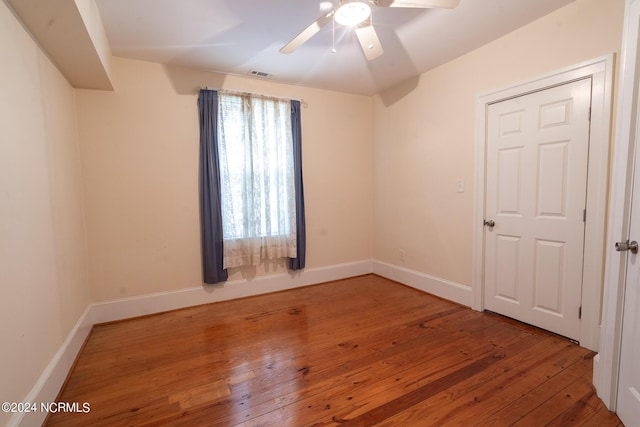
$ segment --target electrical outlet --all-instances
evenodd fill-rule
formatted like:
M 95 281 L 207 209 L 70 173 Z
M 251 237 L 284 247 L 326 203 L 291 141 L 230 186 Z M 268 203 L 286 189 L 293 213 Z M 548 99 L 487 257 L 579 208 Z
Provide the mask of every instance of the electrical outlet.
M 405 253 L 404 249 L 400 249 L 399 253 L 399 257 L 400 261 L 404 261 L 405 259 Z
M 461 193 L 465 192 L 464 191 L 464 180 L 462 179 L 458 179 L 456 182 L 456 192 Z

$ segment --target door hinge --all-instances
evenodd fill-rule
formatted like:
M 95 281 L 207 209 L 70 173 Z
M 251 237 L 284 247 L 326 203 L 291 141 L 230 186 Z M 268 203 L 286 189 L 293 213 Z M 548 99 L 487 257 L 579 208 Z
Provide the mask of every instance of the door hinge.
M 586 209 L 584 209 L 583 212 L 583 222 L 587 223 L 586 222 Z
M 591 119 L 591 114 L 592 110 L 590 106 L 588 114 L 588 120 L 590 123 Z
M 580 306 L 579 309 L 578 318 L 581 319 L 582 315 L 582 306 Z

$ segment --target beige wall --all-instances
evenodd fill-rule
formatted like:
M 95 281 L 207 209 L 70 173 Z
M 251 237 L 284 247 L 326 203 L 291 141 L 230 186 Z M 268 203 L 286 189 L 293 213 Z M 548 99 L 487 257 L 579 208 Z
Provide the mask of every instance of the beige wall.
M 374 143 L 375 169 L 375 241 L 374 258 L 462 284 L 471 284 L 472 268 L 472 231 L 474 156 L 474 102 L 477 95 L 508 86 L 548 72 L 620 50 L 624 4 L 624 0 L 578 0 L 571 4 L 483 47 L 376 97 Z M 456 179 L 464 179 L 465 193 L 456 193 Z M 399 259 L 400 249 L 405 250 L 405 262 Z
M 268 81 L 220 75 L 119 58 L 114 58 L 112 68 L 116 92 L 77 90 L 77 105 L 82 162 L 85 184 L 91 292 L 94 302 L 195 286 L 202 284 L 199 227 L 198 174 L 199 135 L 197 103 L 197 88 L 205 86 L 302 99 L 308 106 L 302 109 L 303 144 L 303 166 L 307 219 L 307 269 L 371 259 L 373 243 L 373 215 L 372 98 L 273 83 Z M 232 272 L 230 279 L 287 271 L 280 264 L 266 266 L 257 272 L 250 269 Z
M 0 325 L 0 396 L 2 401 L 21 402 L 34 385 L 89 303 L 83 209 L 73 90 L 30 38 L 3 2 L 0 2 L 0 141 Z M 9 414 L 0 413 L 0 425 L 5 425 Z

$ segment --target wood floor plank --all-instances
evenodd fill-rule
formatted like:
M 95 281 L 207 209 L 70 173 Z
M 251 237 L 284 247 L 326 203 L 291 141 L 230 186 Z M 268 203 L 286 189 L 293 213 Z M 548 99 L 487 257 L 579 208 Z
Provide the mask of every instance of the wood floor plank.
M 552 345 L 538 345 L 524 356 L 522 361 L 515 359 L 513 364 L 508 361 L 498 368 L 504 368 L 503 372 L 497 372 L 494 378 L 475 388 L 473 392 L 457 400 L 447 415 L 445 419 L 467 425 L 476 425 L 482 423 L 493 414 L 506 407 L 511 407 L 519 396 L 526 396 L 538 387 L 545 388 L 545 383 L 551 378 L 559 375 L 566 381 L 570 380 L 574 373 L 569 369 L 575 366 L 584 358 L 584 350 L 572 344 L 554 337 L 551 341 Z M 503 419 L 496 425 L 504 425 Z M 461 407 L 460 402 L 465 402 Z
M 600 400 L 596 397 L 594 398 L 597 408 L 591 416 L 583 421 L 576 424 L 577 426 L 586 427 L 613 426 L 623 426 L 619 419 L 615 413 L 611 412 L 603 405 L 602 405 Z
M 419 425 L 425 421 L 435 425 L 446 423 L 450 425 L 474 425 L 486 416 L 510 403 L 510 397 L 519 396 L 535 386 L 541 378 L 558 369 L 556 361 L 567 351 L 567 345 L 557 345 L 559 340 L 549 336 L 546 340 L 540 341 L 520 353 L 508 355 L 502 361 L 474 377 L 469 378 L 435 397 L 424 401 L 407 411 L 379 425 Z
M 400 386 L 399 395 L 405 392 L 405 387 L 417 387 L 420 382 L 427 381 L 434 373 L 426 373 L 421 369 L 433 370 L 437 374 L 442 374 L 443 369 L 455 369 L 455 363 L 462 363 L 470 360 L 468 340 L 468 334 L 461 328 L 465 322 L 455 323 L 455 331 L 441 330 L 442 334 L 425 335 L 425 341 L 415 340 L 408 342 L 412 347 L 402 349 L 402 345 L 389 348 L 393 353 L 387 352 L 372 354 L 367 360 L 361 359 L 355 360 L 353 364 L 353 370 L 360 366 L 370 366 L 377 378 L 357 377 L 357 390 L 366 384 L 368 395 L 362 397 L 362 392 L 358 393 L 359 397 L 371 399 L 368 394 L 376 393 L 383 389 L 385 399 L 389 399 L 394 391 Z M 289 415 L 295 417 L 302 411 L 307 409 L 331 406 L 334 412 L 343 406 L 345 402 L 332 401 L 329 393 L 325 393 L 324 401 L 307 405 L 303 402 L 299 403 L 300 408 Z M 477 320 L 466 325 L 468 330 L 474 331 L 477 326 L 483 324 Z M 513 339 L 520 333 L 508 325 L 505 330 L 509 331 Z M 495 350 L 495 344 L 487 342 L 484 353 Z M 410 371 L 412 376 L 407 379 L 407 386 L 402 381 L 404 371 Z M 435 357 L 444 362 L 443 364 L 433 364 L 428 362 Z M 351 364 L 336 365 L 349 372 Z M 318 376 L 308 375 L 308 381 L 314 381 Z M 349 401 L 350 406 L 356 405 L 356 401 Z M 499 337 L 496 330 L 493 340 Z M 444 339 L 440 344 L 435 338 Z M 482 354 L 476 347 L 476 355 Z M 283 412 L 283 416 L 293 408 Z M 429 354 L 434 351 L 441 354 Z M 454 345 L 459 343 L 459 349 Z M 354 385 L 348 384 L 353 389 Z M 361 403 L 360 410 L 364 407 Z
M 253 418 L 261 414 L 268 419 L 273 408 L 272 399 L 276 399 L 281 406 L 286 402 L 290 407 L 280 413 L 281 418 L 298 417 L 301 412 L 324 411 L 327 405 L 337 407 L 337 403 L 332 401 L 329 393 L 324 393 L 326 389 L 335 390 L 340 394 L 340 387 L 349 387 L 355 392 L 365 386 L 369 386 L 381 377 L 398 376 L 402 371 L 428 360 L 428 351 L 438 352 L 447 351 L 447 347 L 440 345 L 428 346 L 422 345 L 418 339 L 390 346 L 384 351 L 366 351 L 367 345 L 360 346 L 352 345 L 345 346 L 343 341 L 334 346 L 338 351 L 350 353 L 348 363 L 335 363 L 339 356 L 325 357 L 331 351 L 319 352 L 323 360 L 311 361 L 309 370 L 302 373 L 306 386 L 301 392 L 297 383 L 286 389 L 275 387 L 271 390 L 255 389 L 251 392 L 253 406 L 261 400 L 262 405 L 248 407 L 242 412 L 233 412 L 234 419 L 224 418 L 220 419 L 220 425 L 232 425 L 238 416 L 249 416 Z M 456 323 L 454 328 L 458 329 L 465 323 Z M 446 341 L 453 341 L 456 337 L 449 335 Z M 408 351 L 403 346 L 420 350 L 418 351 Z M 391 341 L 398 336 L 390 336 L 386 338 Z M 416 330 L 421 329 L 418 323 L 414 325 Z M 298 372 L 294 381 L 300 377 L 300 372 Z M 463 340 L 464 336 L 460 334 L 459 341 Z M 432 339 L 431 344 L 439 344 Z M 398 381 L 397 377 L 391 381 Z M 449 351 L 453 348 L 449 346 Z
M 547 373 L 545 372 L 542 377 L 539 376 L 532 382 L 531 387 L 518 393 L 510 393 L 511 399 L 498 410 L 493 412 L 487 417 L 479 421 L 478 425 L 495 427 L 514 424 L 545 403 L 551 396 L 556 396 L 569 384 L 580 379 L 583 383 L 588 384 L 590 380 L 584 377 L 584 372 L 591 372 L 591 361 L 582 358 L 574 363 L 568 361 L 564 364 L 566 368 L 554 373 L 553 371 Z
M 595 394 L 590 383 L 592 353 L 560 337 L 499 316 L 474 311 L 373 275 L 360 277 L 278 293 L 201 306 L 94 327 L 58 400 L 65 402 L 90 402 L 89 414 L 58 413 L 48 416 L 47 426 L 96 425 L 175 426 L 321 426 L 530 425 L 555 425 L 618 426 L 621 421 L 607 410 Z
M 335 419 L 339 424 L 351 426 L 368 426 L 375 425 L 391 417 L 408 410 L 426 400 L 438 395 L 444 390 L 449 390 L 468 378 L 476 376 L 488 369 L 505 357 L 505 353 L 513 351 L 517 352 L 532 345 L 535 339 L 531 337 L 527 337 L 511 344 L 502 349 L 492 352 L 441 377 L 429 382 L 414 390 L 405 393 L 401 396 L 384 402 L 378 406 L 362 414 L 353 417 Z

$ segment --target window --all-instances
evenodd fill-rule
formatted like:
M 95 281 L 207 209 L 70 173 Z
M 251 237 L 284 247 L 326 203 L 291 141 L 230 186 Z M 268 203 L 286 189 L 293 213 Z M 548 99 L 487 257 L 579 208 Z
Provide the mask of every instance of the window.
M 260 264 L 264 259 L 296 258 L 296 205 L 294 171 L 294 159 L 290 101 L 253 95 L 228 93 L 219 93 L 218 124 L 218 147 L 223 240 L 223 263 L 225 268 Z

